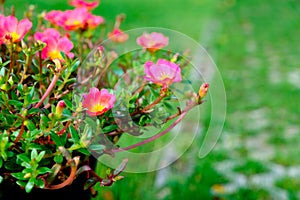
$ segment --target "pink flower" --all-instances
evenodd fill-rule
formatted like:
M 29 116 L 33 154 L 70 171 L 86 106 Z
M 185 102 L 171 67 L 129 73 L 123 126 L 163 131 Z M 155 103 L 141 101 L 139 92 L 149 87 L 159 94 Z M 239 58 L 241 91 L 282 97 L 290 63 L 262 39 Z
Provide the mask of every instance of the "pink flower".
M 99 0 L 98 0 L 91 2 L 86 1 L 82 0 L 72 0 L 68 3 L 71 5 L 77 8 L 88 8 L 86 9 L 91 10 L 93 9 L 99 5 Z
M 49 12 L 45 15 L 45 19 L 49 21 L 50 23 L 54 25 L 59 26 L 59 22 L 63 13 L 63 11 L 55 10 Z
M 97 16 L 93 15 L 89 12 L 88 12 L 87 8 L 77 8 L 73 10 L 67 10 L 63 12 L 61 11 L 52 11 L 46 14 L 45 18 L 53 24 L 62 27 L 66 30 L 70 30 L 70 31 L 74 30 L 83 29 L 83 30 L 96 28 L 98 25 L 104 22 L 104 20 L 101 16 Z
M 155 32 L 150 33 L 152 34 L 144 33 L 143 34 L 143 35 L 137 38 L 136 43 L 137 41 L 137 44 L 147 49 L 148 51 L 153 52 L 154 52 L 168 45 L 168 37 L 165 37 L 163 34 Z
M 66 36 L 62 37 L 61 37 L 59 32 L 56 29 L 50 28 L 48 29 L 47 29 L 43 32 L 39 32 L 35 33 L 34 38 L 36 40 L 42 41 L 42 42 L 46 43 L 46 47 L 42 50 L 42 58 L 44 59 L 49 57 L 51 60 L 58 59 L 62 60 L 63 58 L 60 52 L 64 52 L 69 58 L 73 58 L 74 54 L 70 52 L 73 48 L 73 44 Z
M 19 23 L 17 18 L 13 16 L 6 16 L 6 17 L 2 15 L 0 18 L 0 45 L 1 43 L 5 43 L 7 44 L 11 42 L 13 42 L 13 43 L 21 41 L 26 33 L 31 29 L 32 25 L 32 23 L 27 19 L 22 19 Z
M 113 108 L 116 99 L 115 95 L 109 93 L 107 89 L 102 89 L 100 90 L 94 87 L 92 88 L 90 88 L 90 90 L 88 94 L 85 94 L 83 95 L 84 99 L 82 103 L 83 108 L 86 108 L 87 110 L 87 114 L 91 116 L 95 116 L 100 115 L 106 112 L 112 108 Z
M 123 31 L 118 28 L 114 28 L 113 31 L 108 33 L 108 38 L 112 41 L 117 43 L 121 43 L 125 42 L 128 38 L 128 34 L 124 33 Z
M 104 20 L 101 16 L 97 16 L 90 14 L 92 13 L 87 13 L 86 18 L 85 25 L 87 29 L 92 29 L 96 28 L 96 27 L 104 22 Z
M 155 65 L 152 61 L 147 61 L 144 66 L 145 80 L 150 81 L 158 85 L 160 85 L 164 87 L 167 87 L 174 82 L 180 82 L 182 79 L 181 74 L 181 70 L 179 66 L 179 63 L 178 65 L 169 61 L 163 59 L 159 59 Z

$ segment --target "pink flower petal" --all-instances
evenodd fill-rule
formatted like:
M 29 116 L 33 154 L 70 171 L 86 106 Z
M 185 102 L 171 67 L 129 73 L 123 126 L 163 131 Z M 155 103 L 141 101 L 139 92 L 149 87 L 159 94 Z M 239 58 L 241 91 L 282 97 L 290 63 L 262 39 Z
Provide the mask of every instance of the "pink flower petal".
M 16 33 L 20 35 L 20 38 L 23 38 L 24 36 L 28 31 L 29 30 L 30 30 L 32 26 L 32 22 L 27 19 L 22 19 L 19 23 L 17 27 L 17 29 Z
M 16 32 L 18 24 L 18 21 L 16 17 L 12 16 L 8 16 L 6 17 L 5 18 L 3 24 L 3 28 L 7 31 L 5 32 L 13 33 L 11 32 Z
M 57 48 L 58 50 L 63 52 L 66 53 L 70 51 L 73 47 L 73 43 L 66 37 L 62 37 L 64 38 L 59 39 L 57 44 Z
M 179 65 L 163 59 L 159 59 L 156 64 L 155 64 L 150 61 L 146 62 L 144 66 L 144 73 L 146 74 L 145 79 L 145 80 L 150 81 L 156 84 L 161 85 L 165 87 L 168 87 L 171 83 L 175 82 L 179 82 L 182 80 L 181 75 L 181 70 L 179 66 Z

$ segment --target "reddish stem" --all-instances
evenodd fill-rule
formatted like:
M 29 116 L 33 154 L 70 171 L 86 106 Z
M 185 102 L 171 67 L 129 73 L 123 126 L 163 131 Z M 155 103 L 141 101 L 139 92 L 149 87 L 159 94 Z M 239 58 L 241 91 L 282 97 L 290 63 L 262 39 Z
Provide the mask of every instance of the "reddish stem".
M 144 112 L 150 109 L 160 102 L 166 95 L 166 93 L 164 92 L 160 94 L 160 95 L 155 101 L 143 108 L 141 112 L 143 113 Z
M 45 100 L 50 94 L 53 89 L 54 88 L 59 77 L 57 74 L 55 74 L 49 86 L 39 102 L 36 104 L 34 108 L 39 108 Z
M 24 132 L 24 121 L 23 119 L 20 131 L 17 137 L 14 142 L 16 144 L 21 138 Z
M 166 134 L 178 124 L 185 116 L 191 108 L 187 108 L 189 109 L 184 110 L 176 121 L 172 124 L 166 129 L 160 133 L 153 136 L 145 140 L 129 146 L 127 147 L 115 149 L 111 150 L 111 152 L 115 153 L 132 149 L 143 145 L 151 142 L 165 135 Z
M 79 157 L 75 157 L 72 161 L 74 163 L 71 163 L 71 171 L 69 177 L 63 182 L 59 184 L 55 185 L 45 186 L 44 189 L 51 189 L 49 190 L 59 189 L 71 184 L 75 178 L 76 177 L 76 173 L 79 160 Z

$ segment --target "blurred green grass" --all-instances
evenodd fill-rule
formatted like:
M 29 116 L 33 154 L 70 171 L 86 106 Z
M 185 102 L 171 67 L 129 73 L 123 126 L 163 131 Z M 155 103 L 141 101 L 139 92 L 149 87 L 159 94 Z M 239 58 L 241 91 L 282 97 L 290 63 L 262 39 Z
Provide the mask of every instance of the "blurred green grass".
M 158 26 L 177 30 L 186 34 L 203 44 L 216 62 L 225 82 L 228 101 L 227 118 L 222 136 L 213 152 L 202 160 L 197 157 L 197 153 L 200 143 L 196 141 L 183 157 L 167 168 L 168 172 L 167 180 L 163 185 L 157 186 L 156 182 L 161 174 L 154 172 L 143 174 L 125 174 L 125 179 L 108 188 L 99 188 L 99 199 L 195 199 L 299 199 L 300 151 L 297 147 L 300 141 L 299 131 L 300 95 L 300 44 L 299 40 L 300 28 L 300 3 L 296 0 L 280 1 L 282 0 L 266 1 L 254 0 L 250 1 L 232 0 L 188 0 L 184 1 L 178 0 L 153 1 L 121 0 L 112 1 L 102 0 L 100 7 L 96 9 L 95 13 L 104 16 L 108 22 L 108 26 L 112 26 L 116 14 L 125 13 L 127 17 L 122 26 L 123 30 L 147 26 Z M 38 10 L 67 9 L 66 1 L 55 0 L 49 1 L 36 0 L 32 1 L 13 0 L 6 3 L 14 6 L 19 17 L 29 3 L 38 5 Z M 186 168 L 192 169 L 187 173 Z

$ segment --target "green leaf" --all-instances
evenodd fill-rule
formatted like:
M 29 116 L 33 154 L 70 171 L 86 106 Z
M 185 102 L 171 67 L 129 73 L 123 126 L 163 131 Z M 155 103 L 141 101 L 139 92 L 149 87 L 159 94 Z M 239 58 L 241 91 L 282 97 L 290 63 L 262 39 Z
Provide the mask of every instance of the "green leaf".
M 29 157 L 25 154 L 20 154 L 16 156 L 18 157 L 17 158 L 24 162 L 28 163 L 29 165 L 30 161 Z
M 3 164 L 3 160 L 0 156 L 0 168 L 1 168 Z
M 41 151 L 43 152 L 40 152 L 38 156 L 36 157 L 36 161 L 39 162 L 41 161 L 45 154 L 45 151 Z
M 78 143 L 80 140 L 80 138 L 79 138 L 77 130 L 71 125 L 70 127 L 69 125 L 69 131 L 71 135 L 71 139 L 72 138 L 74 143 Z
M 86 165 L 85 165 L 81 167 L 76 171 L 76 176 L 80 175 L 81 173 L 92 170 L 90 166 Z
M 33 172 L 33 169 L 31 168 L 26 168 L 22 170 L 23 175 L 24 174 L 31 173 Z
M 20 82 L 17 87 L 18 90 L 22 95 L 23 91 L 23 86 Z
M 84 190 L 86 190 L 94 186 L 98 181 L 99 180 L 95 177 L 91 177 L 93 178 L 88 179 L 84 185 Z
M 73 106 L 71 101 L 70 101 L 66 98 L 63 99 L 67 107 L 72 110 L 72 108 Z
M 103 128 L 103 132 L 106 133 L 110 132 L 118 128 L 118 125 L 109 125 L 111 126 L 107 126 Z
M 11 173 L 11 175 L 15 178 L 19 179 L 20 180 L 27 180 L 27 178 L 24 178 L 25 174 L 21 172 L 16 172 L 18 173 Z
M 33 189 L 35 182 L 35 178 L 31 178 L 27 183 L 25 187 L 25 191 L 28 193 L 31 192 L 32 188 Z
M 13 161 L 9 160 L 9 161 L 4 163 L 5 170 L 6 169 L 12 171 L 17 171 L 19 168 L 21 170 L 20 166 L 18 165 Z
M 41 133 L 42 133 L 42 131 L 38 129 L 34 129 L 36 130 L 30 131 L 30 137 L 33 138 L 34 138 Z
M 106 146 L 99 144 L 92 144 L 94 145 L 90 145 L 89 148 L 90 150 L 95 151 L 103 151 L 106 147 Z
M 38 169 L 38 174 L 43 174 L 52 172 L 50 168 L 46 167 L 41 167 L 39 168 Z
M 30 169 L 31 168 L 32 168 L 31 164 L 30 164 L 26 162 L 22 162 L 21 165 L 22 166 Z
M 20 180 L 16 182 L 19 186 L 24 187 L 26 186 L 26 182 L 22 181 L 21 182 Z
M 2 183 L 3 179 L 2 175 L 1 177 L 0 175 L 0 185 Z
M 3 68 L 5 67 L 1 68 L 0 72 L 0 76 L 4 77 L 5 75 L 5 68 Z M 2 58 L 0 57 L 1 58 L 1 62 L 0 63 L 2 63 Z
M 25 124 L 27 128 L 31 131 L 35 130 L 36 129 L 36 125 L 30 120 L 27 119 L 25 122 L 27 122 Z
M 54 158 L 54 160 L 57 164 L 61 164 L 63 161 L 63 155 L 59 154 L 60 155 L 56 155 Z
M 39 108 L 32 108 L 29 110 L 28 111 L 27 113 L 28 115 L 37 113 L 41 110 Z
M 71 72 L 75 72 L 73 71 L 77 70 L 78 66 L 79 68 L 80 62 L 78 59 L 75 63 L 71 63 L 73 64 L 71 67 Z
M 68 136 L 68 135 L 65 131 L 65 133 L 61 135 L 62 146 L 64 146 L 66 144 Z
M 9 100 L 8 103 L 9 104 L 14 106 L 18 108 L 21 108 L 23 105 L 23 103 L 19 101 L 15 100 Z
M 85 148 L 82 148 L 78 149 L 78 151 L 79 152 L 86 155 L 90 155 L 90 152 Z
M 44 188 L 45 184 L 43 180 L 39 178 L 37 179 L 35 179 L 35 185 L 40 188 Z
M 34 148 L 31 152 L 31 160 L 36 159 L 38 155 L 36 148 L 35 150 Z
M 34 95 L 35 87 L 33 86 L 30 90 L 30 91 L 27 97 L 27 100 L 29 104 L 32 102 Z
M 51 138 L 57 146 L 63 146 L 63 142 L 61 138 L 62 137 L 59 137 L 56 133 L 52 132 L 50 134 Z
M 128 160 L 129 159 L 125 159 L 120 163 L 122 164 L 119 164 L 113 172 L 113 175 L 116 176 L 120 174 L 125 168 L 127 166 Z
M 12 61 L 9 60 L 3 63 L 2 64 L 3 67 L 10 63 Z

